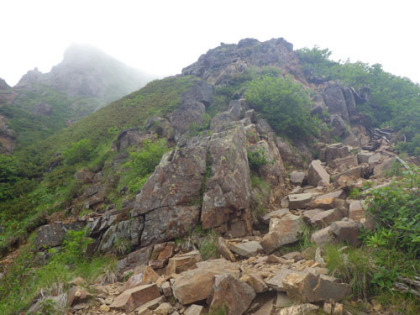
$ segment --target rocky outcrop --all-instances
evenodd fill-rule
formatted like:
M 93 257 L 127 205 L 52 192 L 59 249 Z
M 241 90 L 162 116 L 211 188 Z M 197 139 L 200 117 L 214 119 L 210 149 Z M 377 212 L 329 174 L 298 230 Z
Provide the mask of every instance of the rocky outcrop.
M 250 217 L 249 219 L 250 196 L 250 176 L 246 148 L 246 140 L 245 131 L 243 125 L 239 123 L 232 123 L 230 128 L 221 132 L 213 133 L 208 144 L 208 149 L 211 168 L 211 176 L 206 180 L 202 206 L 201 221 L 204 229 L 217 228 L 224 233 L 228 231 L 232 234 L 237 236 L 244 235 L 249 231 Z
M 209 51 L 200 57 L 197 62 L 182 70 L 182 75 L 195 75 L 213 84 L 222 84 L 229 78 L 243 72 L 250 66 L 271 66 L 280 67 L 284 72 L 293 74 L 294 76 L 303 81 L 305 80 L 296 55 L 293 51 L 293 46 L 282 38 L 280 39 L 274 39 L 264 42 L 260 42 L 255 39 L 245 39 L 240 41 L 237 45 L 231 44 L 223 44 L 216 48 Z
M 9 127 L 7 123 L 7 119 L 4 115 L 0 115 L 0 153 L 12 153 L 16 145 L 15 132 L 11 129 Z
M 164 155 L 160 164 L 155 170 L 153 174 L 144 185 L 140 193 L 136 198 L 134 208 L 131 214 L 133 218 L 143 216 L 145 224 L 141 237 L 141 245 L 144 246 L 157 242 L 162 242 L 183 235 L 194 227 L 199 221 L 201 202 L 201 191 L 204 178 L 206 171 L 207 139 L 203 139 L 193 138 L 182 144 L 170 152 Z

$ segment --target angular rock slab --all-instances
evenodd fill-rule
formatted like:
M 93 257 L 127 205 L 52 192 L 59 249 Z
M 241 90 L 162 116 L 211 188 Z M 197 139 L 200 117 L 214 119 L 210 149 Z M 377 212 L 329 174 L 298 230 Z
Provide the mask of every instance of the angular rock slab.
M 151 284 L 149 285 L 144 285 L 129 289 L 120 294 L 113 302 L 110 306 L 111 308 L 123 310 L 127 312 L 131 312 L 138 307 L 150 301 L 159 297 L 159 290 L 156 284 Z
M 270 222 L 270 226 L 269 233 L 265 235 L 260 243 L 266 253 L 271 253 L 280 247 L 284 245 L 293 243 L 299 240 L 301 236 L 300 233 L 305 225 L 302 218 L 289 213 L 280 218 L 271 218 Z
M 178 256 L 177 256 L 170 258 L 166 269 L 166 274 L 169 275 L 176 273 L 180 273 L 189 269 L 195 265 L 198 262 L 202 261 L 202 259 L 201 254 L 197 251 L 191 251 L 191 252 Z
M 215 311 L 224 307 L 227 315 L 240 315 L 244 313 L 248 309 L 256 295 L 252 287 L 245 283 L 235 278 L 229 274 L 223 275 L 217 275 L 215 278 L 215 282 L 213 288 L 213 295 L 212 300 L 210 306 L 210 312 Z
M 248 258 L 252 257 L 257 256 L 257 254 L 263 251 L 263 249 L 258 241 L 251 241 L 250 242 L 242 243 L 237 244 L 230 247 L 231 251 L 243 257 L 247 257 Z
M 184 305 L 208 299 L 210 296 L 212 291 L 212 287 L 214 283 L 215 276 L 218 275 L 227 273 L 231 274 L 235 277 L 239 277 L 239 266 L 224 259 L 216 259 L 197 263 L 197 269 L 186 271 L 182 273 L 174 280 L 172 288 L 175 299 L 176 298 Z
M 320 160 L 315 160 L 310 163 L 310 165 L 308 171 L 308 180 L 307 180 L 310 185 L 317 187 L 320 182 L 327 184 L 331 183 L 330 182 L 330 176 L 322 165 Z
M 319 306 L 314 305 L 309 303 L 304 303 L 306 304 L 295 305 L 285 308 L 280 309 L 275 312 L 274 315 L 303 315 L 301 314 L 310 315 L 318 315 L 319 313 Z
M 328 301 L 331 299 L 335 301 L 339 301 L 351 295 L 351 289 L 350 285 L 343 283 L 338 283 L 325 278 L 320 275 L 315 275 L 311 273 L 302 274 L 294 273 L 290 273 L 283 281 L 283 285 L 287 295 L 305 303 L 310 302 Z
M 291 194 L 288 196 L 289 202 L 289 209 L 293 210 L 296 209 L 303 209 L 308 207 L 314 196 L 314 194 L 312 193 L 303 193 L 299 194 Z

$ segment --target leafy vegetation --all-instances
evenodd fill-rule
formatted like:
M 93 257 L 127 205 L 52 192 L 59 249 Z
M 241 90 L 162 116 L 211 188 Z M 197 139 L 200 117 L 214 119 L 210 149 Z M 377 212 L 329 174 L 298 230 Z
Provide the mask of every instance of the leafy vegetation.
M 62 247 L 60 251 L 50 250 L 49 255 L 51 256 L 47 264 L 40 268 L 36 268 L 38 259 L 34 256 L 33 245 L 33 238 L 31 238 L 28 244 L 23 248 L 18 256 L 10 267 L 6 275 L 0 281 L 0 314 L 14 314 L 23 311 L 29 307 L 41 288 L 47 293 L 53 288 L 72 280 L 75 276 L 79 276 L 92 283 L 105 269 L 114 264 L 113 260 L 108 257 L 96 257 L 89 259 L 84 256 L 86 246 L 92 241 L 86 237 L 84 231 L 68 231 Z M 54 304 L 47 301 L 44 309 L 54 309 Z
M 307 94 L 301 85 L 295 82 L 289 77 L 284 78 L 268 75 L 264 75 L 251 81 L 245 94 L 245 97 L 250 106 L 262 114 L 262 115 L 279 134 L 284 135 L 292 139 L 302 139 L 317 134 L 317 124 L 311 116 L 309 109 L 310 100 Z
M 357 89 L 364 89 L 368 100 L 357 105 L 357 111 L 369 119 L 369 123 L 374 127 L 384 127 L 389 126 L 400 133 L 400 139 L 399 149 L 418 156 L 420 152 L 420 85 L 412 83 L 409 79 L 399 77 L 386 72 L 382 68 L 380 64 L 369 65 L 365 63 L 359 62 L 352 63 L 348 61 L 343 63 L 339 62 L 335 62 L 329 59 L 331 52 L 327 49 L 321 49 L 315 47 L 311 49 L 304 48 L 298 51 L 298 55 L 304 71 L 309 78 L 316 78 L 323 81 L 332 80 L 340 80 L 344 83 Z

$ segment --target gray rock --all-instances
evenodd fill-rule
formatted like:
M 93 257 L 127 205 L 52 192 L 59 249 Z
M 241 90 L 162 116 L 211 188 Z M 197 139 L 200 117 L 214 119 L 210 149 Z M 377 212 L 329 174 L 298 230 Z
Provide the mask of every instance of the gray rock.
M 315 160 L 311 162 L 311 163 L 308 170 L 308 180 L 307 180 L 310 185 L 317 187 L 318 185 L 321 181 L 327 184 L 331 183 L 330 182 L 330 176 L 322 165 L 320 160 Z
M 344 220 L 342 221 L 334 222 L 329 228 L 329 234 L 333 237 L 334 241 L 339 243 L 346 242 L 351 245 L 356 245 L 360 244 L 361 240 L 359 238 L 361 232 L 362 224 L 358 222 L 351 220 Z
M 38 229 L 36 237 L 35 244 L 37 250 L 45 249 L 61 245 L 62 242 L 66 233 L 65 229 L 61 223 L 54 223 L 42 226 Z
M 290 174 L 290 180 L 292 184 L 297 185 L 302 185 L 305 179 L 306 175 L 304 172 L 294 171 Z
M 233 252 L 243 257 L 252 257 L 257 256 L 258 253 L 263 251 L 263 249 L 258 241 L 252 241 L 244 243 L 240 243 L 236 245 L 232 245 L 230 248 Z
M 294 209 L 304 209 L 308 207 L 314 196 L 314 194 L 312 193 L 303 193 L 299 194 L 292 194 L 288 196 L 289 202 L 289 209 L 293 210 Z
M 339 220 L 343 218 L 342 212 L 337 209 L 331 209 L 322 212 L 318 214 L 311 218 L 310 223 L 312 226 L 320 228 L 321 227 L 325 227 L 334 222 Z

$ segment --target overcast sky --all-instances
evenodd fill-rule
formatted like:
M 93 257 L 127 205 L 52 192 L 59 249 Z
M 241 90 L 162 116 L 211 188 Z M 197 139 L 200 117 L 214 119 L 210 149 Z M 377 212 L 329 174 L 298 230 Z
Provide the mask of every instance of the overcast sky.
M 385 70 L 394 74 L 407 77 L 416 82 L 420 82 L 420 42 L 418 34 L 420 30 L 420 4 L 415 0 L 383 1 L 369 0 L 279 0 L 275 1 L 261 0 L 252 1 L 244 0 L 112 0 L 0 0 L 0 76 L 13 86 L 28 70 L 38 67 L 40 71 L 47 72 L 62 59 L 64 50 L 72 43 L 86 43 L 96 47 L 129 65 L 158 76 L 179 74 L 182 68 L 196 61 L 200 55 L 223 43 L 236 43 L 243 38 L 256 38 L 261 41 L 282 37 L 293 44 L 295 48 L 319 46 L 333 51 L 333 59 L 381 63 Z

